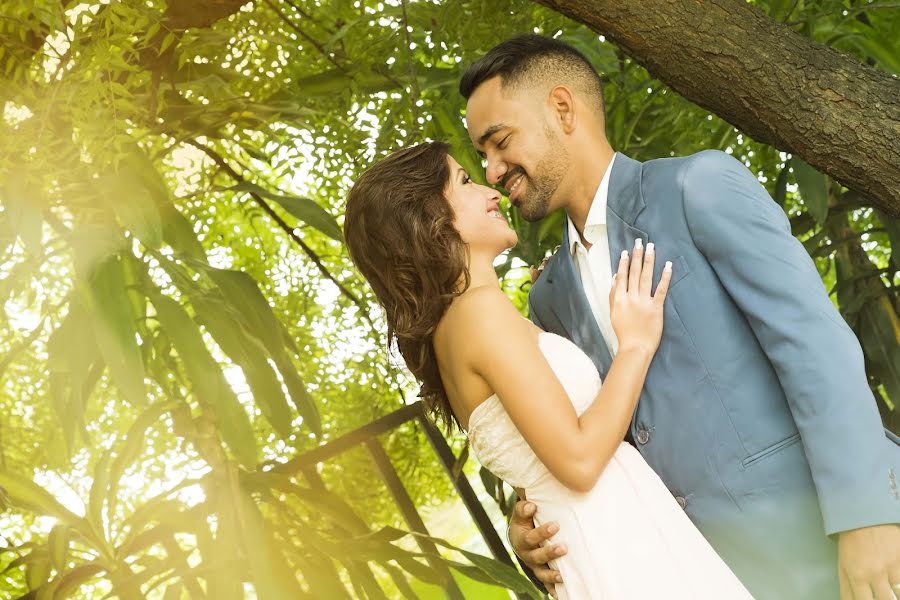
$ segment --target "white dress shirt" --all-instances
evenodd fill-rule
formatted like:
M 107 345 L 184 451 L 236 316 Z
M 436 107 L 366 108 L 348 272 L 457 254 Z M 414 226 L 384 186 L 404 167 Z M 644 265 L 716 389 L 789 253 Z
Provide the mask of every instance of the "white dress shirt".
M 609 297 L 612 275 L 607 232 L 607 205 L 610 174 L 616 155 L 614 154 L 599 185 L 589 210 L 584 228 L 584 240 L 591 244 L 590 250 L 586 248 L 582 239 L 572 221 L 567 217 L 569 243 L 576 269 L 581 279 L 583 287 L 594 316 L 611 355 L 615 356 L 618 346 L 618 341 L 611 323 Z

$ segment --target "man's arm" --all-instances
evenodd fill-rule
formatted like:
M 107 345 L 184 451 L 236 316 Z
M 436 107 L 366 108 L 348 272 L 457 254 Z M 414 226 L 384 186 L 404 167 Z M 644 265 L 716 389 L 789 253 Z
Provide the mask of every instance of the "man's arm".
M 750 172 L 735 159 L 721 152 L 706 152 L 694 158 L 683 183 L 685 217 L 695 243 L 709 261 L 726 290 L 741 309 L 772 364 L 784 390 L 801 437 L 815 483 L 827 535 L 900 522 L 900 500 L 891 493 L 892 464 L 875 400 L 868 386 L 862 351 L 858 341 L 831 302 L 815 265 L 800 242 L 793 237 L 787 217 Z M 900 546 L 890 552 L 900 559 Z

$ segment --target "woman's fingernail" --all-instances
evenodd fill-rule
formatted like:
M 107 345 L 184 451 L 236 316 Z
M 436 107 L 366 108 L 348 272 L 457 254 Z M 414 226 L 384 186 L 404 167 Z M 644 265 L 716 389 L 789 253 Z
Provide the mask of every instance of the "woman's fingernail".
M 628 258 L 628 252 L 627 250 L 623 250 L 620 258 L 624 260 Z
M 672 270 L 672 262 L 670 261 L 666 261 L 664 268 L 664 271 L 671 272 Z
M 654 251 L 655 246 L 653 242 L 649 242 L 647 245 L 646 250 L 646 254 L 652 254 Z
M 635 249 L 640 249 L 643 247 L 643 243 L 641 238 L 636 238 L 635 243 Z

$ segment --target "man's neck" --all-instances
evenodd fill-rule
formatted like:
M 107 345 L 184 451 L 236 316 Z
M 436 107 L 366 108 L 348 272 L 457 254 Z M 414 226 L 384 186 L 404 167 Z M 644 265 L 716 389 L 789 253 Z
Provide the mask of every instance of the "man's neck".
M 567 194 L 568 203 L 564 205 L 567 214 L 583 239 L 583 233 L 588 214 L 604 174 L 613 158 L 615 152 L 606 142 L 576 154 L 577 158 L 573 162 L 571 171 L 572 181 L 571 188 Z

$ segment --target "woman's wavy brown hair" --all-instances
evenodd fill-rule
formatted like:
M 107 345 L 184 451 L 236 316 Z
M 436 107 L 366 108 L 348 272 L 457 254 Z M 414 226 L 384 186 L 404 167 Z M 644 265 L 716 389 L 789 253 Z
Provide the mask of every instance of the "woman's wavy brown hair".
M 449 429 L 460 424 L 451 410 L 440 375 L 432 342 L 435 329 L 453 299 L 470 286 L 467 247 L 453 224 L 454 214 L 446 196 L 450 178 L 448 145 L 441 142 L 428 142 L 394 152 L 373 166 L 360 177 L 349 193 L 344 224 L 344 236 L 352 259 L 371 286 L 386 315 L 389 349 L 395 339 L 407 366 L 421 383 L 421 395 L 429 415 Z

